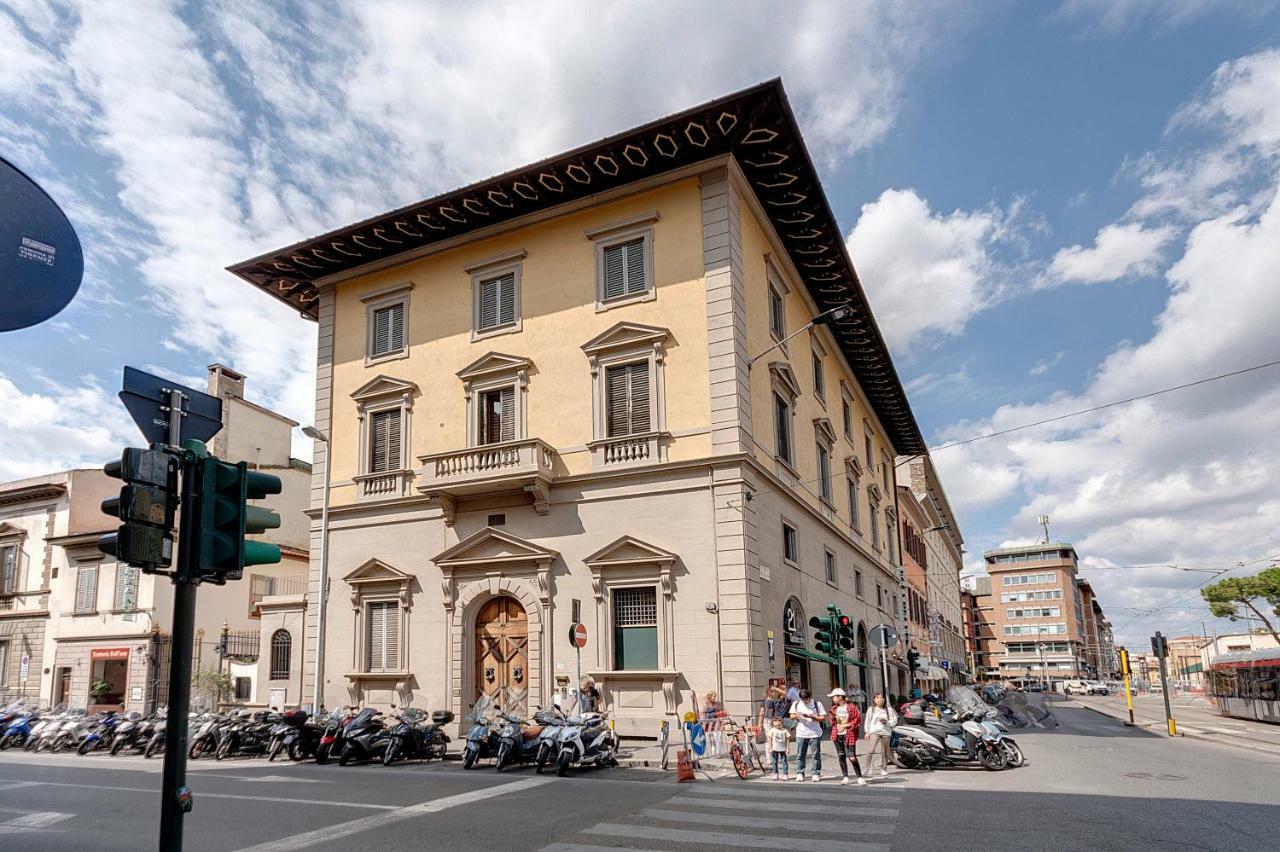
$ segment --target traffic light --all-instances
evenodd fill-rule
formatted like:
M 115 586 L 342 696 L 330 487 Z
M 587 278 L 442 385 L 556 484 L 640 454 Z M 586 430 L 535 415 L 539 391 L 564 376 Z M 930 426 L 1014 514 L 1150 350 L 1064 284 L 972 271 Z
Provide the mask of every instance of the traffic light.
M 257 541 L 246 541 L 245 536 L 280 527 L 280 516 L 268 509 L 247 505 L 247 501 L 281 493 L 281 480 L 276 476 L 248 470 L 245 462 L 233 464 L 211 457 L 197 458 L 195 469 L 199 487 L 197 531 L 193 549 L 193 574 L 201 580 L 221 585 L 227 581 L 241 579 L 244 566 L 279 563 L 281 556 L 279 546 Z
M 917 649 L 912 648 L 907 651 L 907 659 L 910 670 L 914 672 L 920 668 L 920 664 L 919 659 L 920 655 Z
M 1151 644 L 1154 656 L 1158 658 L 1162 658 L 1167 656 L 1167 639 L 1162 635 L 1160 631 L 1156 631 L 1155 635 L 1151 639 Z
M 843 650 L 847 651 L 853 649 L 855 644 L 854 635 L 854 628 L 850 616 L 841 614 L 837 616 L 837 636 L 839 647 Z
M 814 616 L 809 619 L 810 626 L 816 628 L 815 637 L 815 650 L 820 653 L 833 656 L 835 648 L 835 632 L 833 628 L 833 619 Z
M 163 450 L 126 448 L 120 459 L 106 464 L 103 469 L 107 476 L 125 481 L 118 496 L 102 501 L 101 510 L 106 514 L 119 518 L 122 522 L 115 532 L 102 535 L 98 541 L 98 550 L 123 562 L 138 567 L 146 573 L 158 573 L 169 567 L 172 561 L 174 516 L 178 501 L 178 459 Z

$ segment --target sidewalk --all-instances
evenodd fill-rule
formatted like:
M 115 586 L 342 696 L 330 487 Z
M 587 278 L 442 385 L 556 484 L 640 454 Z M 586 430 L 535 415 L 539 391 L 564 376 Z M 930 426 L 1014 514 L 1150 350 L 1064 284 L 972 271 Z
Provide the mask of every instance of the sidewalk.
M 1212 706 L 1199 696 L 1180 695 L 1171 704 L 1179 735 L 1194 739 L 1223 744 L 1280 757 L 1280 727 L 1220 716 Z M 1163 734 L 1167 731 L 1163 700 L 1161 694 L 1145 694 L 1134 697 L 1135 726 Z M 1128 720 L 1127 707 L 1122 696 L 1074 696 L 1068 700 L 1075 705 L 1123 722 Z

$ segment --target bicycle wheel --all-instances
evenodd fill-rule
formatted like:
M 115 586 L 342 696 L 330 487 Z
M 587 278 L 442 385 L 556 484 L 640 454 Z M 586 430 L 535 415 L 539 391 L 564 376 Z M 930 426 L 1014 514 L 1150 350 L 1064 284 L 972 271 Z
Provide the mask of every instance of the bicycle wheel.
M 741 747 L 735 742 L 730 751 L 735 770 L 741 779 L 746 780 L 749 774 L 751 769 L 750 765 L 744 757 Z
M 765 768 L 761 754 L 753 739 L 749 737 L 747 741 L 748 752 L 752 763 L 758 768 L 762 775 L 767 774 Z

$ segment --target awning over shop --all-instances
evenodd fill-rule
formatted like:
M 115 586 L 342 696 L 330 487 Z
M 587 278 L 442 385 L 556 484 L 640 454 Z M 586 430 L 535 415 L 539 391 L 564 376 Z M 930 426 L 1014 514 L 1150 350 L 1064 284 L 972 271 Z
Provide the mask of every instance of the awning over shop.
M 916 676 L 916 680 L 944 681 L 949 679 L 949 675 L 947 671 L 939 667 L 932 665 L 926 665 L 917 671 Z
M 803 648 L 793 646 L 789 646 L 784 649 L 786 655 L 828 664 L 833 665 L 837 664 L 837 660 L 833 657 Z M 865 668 L 867 667 L 866 663 L 847 656 L 844 660 L 845 665 L 857 666 Z

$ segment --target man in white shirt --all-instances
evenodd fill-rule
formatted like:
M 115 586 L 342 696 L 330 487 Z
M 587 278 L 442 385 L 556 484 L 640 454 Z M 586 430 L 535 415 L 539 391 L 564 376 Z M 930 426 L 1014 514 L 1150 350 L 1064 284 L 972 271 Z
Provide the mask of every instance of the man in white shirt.
M 822 704 L 812 697 L 809 689 L 800 689 L 798 700 L 793 703 L 789 714 L 797 723 L 795 735 L 798 747 L 797 759 L 798 767 L 797 781 L 804 781 L 806 756 L 810 750 L 813 754 L 813 782 L 819 781 L 821 770 L 821 745 L 826 712 Z

